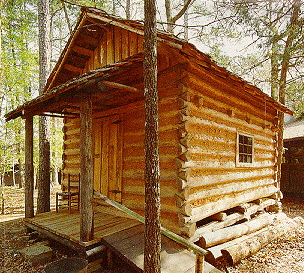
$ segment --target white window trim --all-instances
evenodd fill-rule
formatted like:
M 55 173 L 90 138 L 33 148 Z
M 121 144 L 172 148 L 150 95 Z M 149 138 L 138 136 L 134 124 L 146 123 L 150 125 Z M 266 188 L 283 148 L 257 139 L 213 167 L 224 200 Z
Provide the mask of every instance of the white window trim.
M 252 167 L 254 164 L 254 136 L 246 133 L 240 132 L 242 131 L 237 131 L 236 146 L 236 167 Z M 239 135 L 241 135 L 252 138 L 252 163 L 249 163 L 239 162 Z

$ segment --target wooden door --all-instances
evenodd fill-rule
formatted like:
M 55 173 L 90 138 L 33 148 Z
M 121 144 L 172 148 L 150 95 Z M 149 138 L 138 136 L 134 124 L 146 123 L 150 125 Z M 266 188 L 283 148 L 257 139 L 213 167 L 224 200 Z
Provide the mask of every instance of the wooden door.
M 122 175 L 122 120 L 120 116 L 112 116 L 94 120 L 93 124 L 94 146 L 94 190 L 98 191 L 107 196 L 111 199 L 121 203 Z

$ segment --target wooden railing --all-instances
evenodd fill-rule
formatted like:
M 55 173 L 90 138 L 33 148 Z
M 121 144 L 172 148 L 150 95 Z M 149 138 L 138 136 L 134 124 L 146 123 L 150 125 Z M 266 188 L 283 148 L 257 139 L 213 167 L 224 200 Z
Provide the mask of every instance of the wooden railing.
M 207 252 L 206 250 L 202 248 L 180 236 L 174 233 L 163 227 L 160 227 L 160 230 L 163 235 L 172 240 L 184 246 L 190 250 L 192 250 L 196 255 L 196 266 L 195 272 L 198 273 L 203 273 L 204 269 L 204 257 L 206 256 Z M 108 197 L 98 192 L 94 191 L 94 195 L 98 198 L 110 205 L 118 209 L 119 210 L 124 212 L 130 216 L 136 219 L 141 223 L 145 223 L 145 218 L 137 213 L 133 211 L 121 204 L 108 198 Z

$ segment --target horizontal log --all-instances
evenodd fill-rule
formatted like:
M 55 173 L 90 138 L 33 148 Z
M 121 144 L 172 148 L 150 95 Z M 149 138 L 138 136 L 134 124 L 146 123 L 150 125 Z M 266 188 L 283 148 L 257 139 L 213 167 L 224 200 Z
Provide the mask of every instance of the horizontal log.
M 80 119 L 78 118 L 72 118 L 74 119 L 67 118 L 64 123 L 64 127 L 68 128 L 71 127 L 76 126 L 74 125 L 80 126 Z
M 231 169 L 223 168 L 200 170 L 197 171 L 197 176 L 189 176 L 188 183 L 191 188 L 191 194 L 217 184 L 221 184 L 232 183 L 238 181 L 245 181 L 253 179 L 260 176 L 267 175 L 275 175 L 275 170 L 274 166 L 267 166 L 265 167 L 261 167 L 257 168 L 252 166 L 249 173 L 247 168 L 235 168 Z
M 63 172 L 65 174 L 78 175 L 80 172 L 80 168 L 78 169 L 64 169 Z
M 79 144 L 80 143 L 80 139 L 75 137 L 76 138 L 71 138 L 64 140 L 64 144 L 66 145 L 73 144 Z
M 244 219 L 244 216 L 242 214 L 238 213 L 235 213 L 228 215 L 226 219 L 223 221 L 213 221 L 201 227 L 198 227 L 194 234 L 190 239 L 190 241 L 196 242 L 205 234 L 230 226 L 243 219 Z
M 145 208 L 145 207 L 144 203 L 139 201 L 139 196 L 136 197 L 138 198 L 134 198 L 131 196 L 127 196 L 131 194 L 124 194 L 124 199 L 123 204 L 130 208 L 140 210 L 144 210 Z M 179 212 L 175 205 L 171 204 L 166 204 L 164 200 L 162 200 L 161 203 L 161 212 L 166 212 L 174 214 L 176 214 Z M 142 197 L 144 197 L 143 195 Z
M 124 170 L 123 173 L 123 178 L 139 179 L 143 179 L 144 171 L 143 169 L 137 169 L 133 170 Z M 176 171 L 172 169 L 168 169 L 164 170 L 160 170 L 160 175 L 163 179 L 168 180 L 176 179 Z
M 70 164 L 80 164 L 80 158 L 72 158 L 70 159 L 71 158 L 67 159 L 64 161 L 66 164 L 72 163 Z
M 265 227 L 260 230 L 247 235 L 245 235 L 241 237 L 224 243 L 216 246 L 211 247 L 207 249 L 208 252 L 206 256 L 206 260 L 212 263 L 213 263 L 217 260 L 222 257 L 222 253 L 221 250 L 227 248 L 231 246 L 239 243 L 250 238 L 255 236 L 257 234 L 266 230 L 267 230 L 267 227 Z M 277 223 L 280 223 L 286 220 L 287 218 L 286 214 L 282 213 L 278 213 L 280 214 L 276 214 L 274 220 L 272 221 L 277 221 Z
M 126 161 L 124 157 L 124 162 L 123 166 L 124 170 L 135 169 L 144 169 L 145 164 L 144 161 L 127 160 Z M 160 168 L 161 169 L 163 170 L 168 169 L 174 169 L 175 171 L 175 159 L 171 159 L 170 157 L 167 161 L 163 156 L 162 161 L 161 159 L 159 160 Z M 165 151 L 166 151 L 164 148 L 164 154 L 166 154 Z M 170 149 L 169 150 L 170 152 Z
M 270 186 L 275 184 L 275 181 L 273 176 L 264 176 L 260 177 L 254 177 L 250 179 L 243 181 L 242 180 L 234 182 L 228 183 L 219 184 L 204 188 L 194 194 L 189 196 L 189 200 L 194 207 L 195 207 L 195 203 L 203 201 L 204 199 L 208 199 L 209 200 L 213 198 L 217 198 L 217 196 L 222 196 L 243 191 L 247 191 L 261 187 Z
M 260 230 L 251 234 L 242 236 L 242 237 L 235 239 L 231 241 L 226 242 L 220 245 L 214 246 L 207 249 L 208 252 L 206 256 L 206 261 L 211 262 L 209 263 L 214 263 L 222 257 L 223 255 L 221 251 L 221 250 L 229 247 L 235 244 L 241 243 L 243 241 L 252 237 L 253 237 L 259 233 L 264 231 L 268 229 L 266 228 L 264 228 Z
M 269 214 L 263 214 L 250 221 L 229 227 L 224 228 L 216 231 L 204 234 L 200 239 L 199 245 L 204 248 L 208 248 L 231 240 L 242 236 L 246 234 L 252 233 L 257 231 L 263 228 L 268 225 L 273 221 L 273 217 Z
M 80 149 L 78 148 L 74 148 L 76 149 L 72 149 L 64 150 L 64 154 L 67 155 L 76 155 L 80 154 Z
M 276 200 L 272 199 L 268 199 L 263 201 L 258 205 L 259 204 L 250 203 L 246 203 L 241 205 L 234 208 L 233 207 L 233 211 L 237 211 L 243 213 L 245 218 L 248 219 L 250 219 L 251 215 L 252 215 L 260 211 L 262 211 L 266 208 L 275 204 L 276 202 Z
M 136 186 L 130 185 L 124 185 L 123 190 L 124 193 L 131 194 L 136 194 L 143 195 L 144 197 L 145 191 L 143 185 Z M 173 197 L 175 198 L 177 191 L 177 189 L 173 186 L 175 185 L 169 186 L 163 186 L 161 182 L 161 197 Z
M 80 147 L 80 143 L 78 142 L 73 142 L 75 143 L 68 144 L 64 144 L 64 147 L 65 151 L 76 149 Z
M 101 246 L 98 246 L 92 249 L 86 251 L 87 258 L 88 257 L 89 257 L 101 252 L 105 250 L 107 248 L 103 245 L 99 245 Z
M 269 196 L 279 190 L 273 185 L 264 187 L 260 187 L 250 190 L 239 192 L 234 193 L 230 195 L 220 196 L 217 198 L 212 200 L 205 200 L 205 203 L 197 207 L 192 209 L 192 213 L 191 220 L 192 222 L 196 222 L 203 219 L 208 217 L 218 212 L 227 210 L 236 206 L 241 203 L 249 202 L 256 199 Z
M 275 223 L 259 233 L 254 235 L 250 238 L 247 238 L 236 244 L 224 248 L 223 247 L 221 251 L 224 257 L 229 263 L 231 265 L 239 263 L 241 260 L 246 258 L 250 256 L 272 241 L 273 241 L 285 234 L 289 233 L 293 230 L 297 229 L 299 226 L 303 226 L 304 221 L 302 217 L 297 217 L 299 218 L 285 220 L 284 223 Z
M 223 221 L 227 219 L 227 213 L 223 212 L 218 212 L 220 213 L 217 213 L 211 216 L 210 217 L 211 220 L 219 221 Z
M 103 89 L 103 86 L 110 88 L 113 88 L 122 90 L 127 91 L 133 93 L 138 93 L 142 91 L 134 87 L 125 85 L 123 84 L 118 83 L 109 81 L 103 81 L 99 83 L 99 88 Z
M 274 133 L 269 129 L 264 129 L 260 126 L 265 124 L 265 120 L 260 119 L 253 115 L 250 115 L 250 118 L 248 118 L 248 114 L 244 115 L 240 110 L 236 108 L 232 109 L 219 108 L 218 102 L 214 102 L 214 104 L 208 105 L 205 100 L 204 107 L 196 108 L 192 103 L 188 103 L 187 106 L 189 115 L 202 119 L 205 119 L 234 128 L 238 128 L 251 134 L 256 135 L 261 135 L 266 136 L 270 138 L 274 138 Z M 267 125 L 271 126 L 271 123 L 266 121 Z
M 207 76 L 206 71 L 200 70 L 201 75 L 204 75 L 203 78 L 196 75 L 193 72 L 194 67 L 191 67 L 191 73 L 189 70 L 187 76 L 183 79 L 183 83 L 186 87 L 191 88 L 198 91 L 202 96 L 204 95 L 226 104 L 230 107 L 227 108 L 237 108 L 241 111 L 245 113 L 249 113 L 262 119 L 265 118 L 272 122 L 275 118 L 276 113 L 274 109 L 270 109 L 268 105 L 265 117 L 265 105 L 261 106 L 261 101 L 255 101 L 260 104 L 258 106 L 254 106 L 253 99 L 249 102 L 237 96 L 231 95 L 232 90 L 231 87 L 223 86 L 223 83 L 219 83 L 218 79 L 213 78 L 210 73 Z M 211 75 L 212 80 L 208 79 Z M 247 96 L 244 93 L 243 91 L 243 96 Z M 202 79 L 204 79 L 205 82 L 202 82 Z M 229 94 L 229 96 L 226 95 Z
M 67 135 L 80 135 L 80 128 L 76 128 L 78 129 L 69 130 L 64 133 Z
M 124 132 L 124 140 L 125 144 L 137 142 L 138 143 L 143 143 L 144 141 L 144 137 L 145 133 L 144 130 L 139 130 L 141 131 L 128 131 Z M 159 133 L 159 142 L 163 144 L 166 143 L 171 143 L 177 140 L 177 128 L 173 128 L 170 130 L 161 130 Z

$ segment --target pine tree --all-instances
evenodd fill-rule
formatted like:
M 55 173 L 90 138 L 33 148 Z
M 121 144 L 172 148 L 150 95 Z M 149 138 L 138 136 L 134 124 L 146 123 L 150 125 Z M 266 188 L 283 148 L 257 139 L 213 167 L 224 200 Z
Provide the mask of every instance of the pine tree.
M 37 184 L 38 188 L 37 213 L 42 213 L 50 211 L 50 151 L 49 130 L 48 119 L 44 116 L 39 117 L 39 176 Z M 49 0 L 39 0 L 38 5 L 38 16 L 39 38 L 39 94 L 42 94 L 46 83 L 48 74 L 49 66 Z
M 157 80 L 157 42 L 156 19 L 156 5 L 155 0 L 145 0 L 144 46 L 144 84 L 145 106 L 145 204 L 145 242 L 144 271 L 148 273 L 160 273 L 160 250 L 161 246 L 160 225 L 160 181 L 159 158 L 159 140 L 158 133 L 159 129 L 158 120 L 158 103 Z

